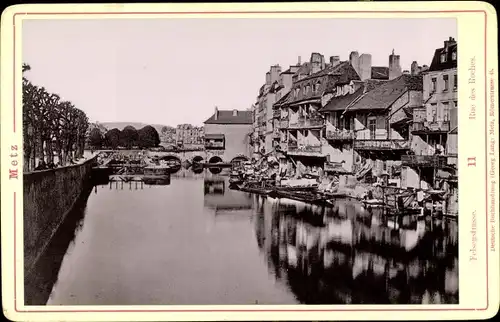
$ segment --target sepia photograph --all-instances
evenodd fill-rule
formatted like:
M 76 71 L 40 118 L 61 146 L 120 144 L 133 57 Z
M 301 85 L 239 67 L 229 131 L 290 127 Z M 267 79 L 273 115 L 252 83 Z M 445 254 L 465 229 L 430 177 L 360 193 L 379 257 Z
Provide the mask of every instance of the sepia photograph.
M 457 21 L 451 18 L 393 19 L 157 19 L 32 19 L 22 21 L 22 84 L 24 305 L 184 305 L 373 304 L 459 304 L 458 233 L 458 136 Z

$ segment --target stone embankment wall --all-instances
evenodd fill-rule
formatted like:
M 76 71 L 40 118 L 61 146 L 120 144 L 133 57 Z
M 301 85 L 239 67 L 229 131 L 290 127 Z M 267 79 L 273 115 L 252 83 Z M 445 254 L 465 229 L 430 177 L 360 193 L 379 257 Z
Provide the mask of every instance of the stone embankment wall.
M 23 179 L 23 192 L 24 244 L 24 263 L 25 275 L 29 274 L 38 257 L 41 255 L 59 226 L 80 196 L 86 187 L 90 186 L 92 167 L 97 164 L 95 157 L 83 163 L 50 170 L 38 171 L 24 174 Z

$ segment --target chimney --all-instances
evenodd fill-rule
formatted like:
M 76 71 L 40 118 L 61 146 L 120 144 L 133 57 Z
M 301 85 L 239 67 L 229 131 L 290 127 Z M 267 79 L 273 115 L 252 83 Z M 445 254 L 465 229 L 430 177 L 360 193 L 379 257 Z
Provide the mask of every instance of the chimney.
M 311 56 L 310 60 L 311 66 L 311 74 L 313 74 L 319 72 L 324 66 L 324 56 L 318 53 L 312 53 Z
M 279 80 L 279 78 L 281 71 L 281 67 L 279 64 L 275 64 L 277 65 L 271 66 L 270 73 L 270 82 L 271 84 Z
M 359 57 L 358 64 L 358 74 L 361 80 L 363 81 L 371 78 L 371 69 L 372 65 L 371 60 L 371 54 L 363 54 Z
M 449 37 L 449 39 L 444 41 L 444 48 L 447 49 L 448 49 L 449 46 L 455 44 L 456 42 L 454 38 L 453 37 Z
M 354 51 L 350 53 L 349 58 L 350 63 L 355 70 L 358 74 L 359 76 L 359 55 L 357 51 Z
M 419 69 L 419 67 L 417 61 L 413 61 L 411 65 L 411 75 L 418 75 L 420 67 Z
M 392 53 L 389 57 L 389 80 L 395 79 L 396 78 L 402 75 L 402 72 L 400 64 L 400 56 L 394 54 L 394 50 L 393 48 Z
M 303 63 L 302 62 L 300 55 L 297 63 L 297 66 L 299 66 Z
M 218 110 L 217 106 L 215 107 L 214 120 L 217 120 L 218 118 Z
M 266 74 L 266 79 L 265 84 L 267 85 L 271 85 L 271 74 L 272 73 L 268 72 Z
M 340 63 L 340 59 L 339 56 L 331 56 L 330 59 L 330 65 L 333 67 L 339 64 Z

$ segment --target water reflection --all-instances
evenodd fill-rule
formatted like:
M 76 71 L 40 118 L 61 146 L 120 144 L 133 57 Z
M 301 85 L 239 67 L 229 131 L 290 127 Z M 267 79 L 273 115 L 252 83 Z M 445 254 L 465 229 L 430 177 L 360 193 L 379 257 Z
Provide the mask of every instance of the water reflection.
M 405 304 L 428 303 L 458 303 L 458 260 L 457 223 L 453 221 L 426 221 L 408 217 L 403 220 L 384 218 L 379 214 L 364 210 L 362 206 L 351 202 L 339 202 L 334 208 L 318 210 L 310 206 L 289 203 L 268 208 L 256 204 L 256 233 L 259 247 L 263 249 L 272 272 L 277 279 L 287 284 L 301 302 L 307 304 L 377 304 L 392 303 Z M 296 217 L 301 213 L 309 213 L 308 218 L 321 218 L 322 221 Z
M 88 187 L 83 191 L 79 200 L 75 203 L 74 208 L 70 211 L 50 242 L 47 247 L 30 272 L 26 272 L 24 284 L 25 301 L 25 305 L 44 305 L 47 301 L 53 287 L 57 282 L 58 272 L 64 257 L 69 253 L 74 245 L 74 239 L 76 234 L 83 229 L 86 210 L 86 204 L 93 187 Z
M 388 218 L 376 209 L 370 210 L 355 202 L 339 201 L 332 207 L 321 207 L 285 199 L 274 199 L 230 189 L 226 169 L 214 174 L 207 168 L 201 174 L 186 168 L 172 174 L 168 185 L 138 187 L 125 185 L 123 191 L 113 183 L 111 191 L 106 185 L 96 187 L 90 197 L 85 196 L 65 223 L 26 282 L 26 304 L 144 305 L 163 304 L 291 304 L 300 303 L 309 304 L 458 303 L 458 235 L 456 222 L 445 220 L 420 220 L 416 217 Z
M 228 188 L 229 185 L 226 176 L 207 174 L 204 179 L 204 205 L 205 207 L 213 210 L 215 215 L 228 214 L 235 214 L 239 211 L 247 211 L 252 209 L 252 198 L 251 194 L 233 190 Z M 247 215 L 251 215 L 251 212 L 247 212 Z

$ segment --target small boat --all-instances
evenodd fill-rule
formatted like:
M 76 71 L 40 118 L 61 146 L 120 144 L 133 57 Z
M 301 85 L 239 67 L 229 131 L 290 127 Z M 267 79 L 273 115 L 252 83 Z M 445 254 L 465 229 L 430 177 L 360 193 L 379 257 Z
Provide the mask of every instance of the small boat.
M 152 165 L 144 168 L 144 177 L 143 175 L 144 180 L 148 180 L 165 179 L 170 177 L 170 171 L 171 167 L 169 166 L 158 166 Z
M 361 200 L 361 201 L 366 207 L 379 208 L 379 207 L 386 208 L 393 208 L 386 205 L 383 200 L 377 199 L 368 199 L 366 200 Z
M 240 173 L 236 171 L 234 171 L 230 174 L 229 183 L 232 184 L 239 184 L 244 182 L 244 181 Z

